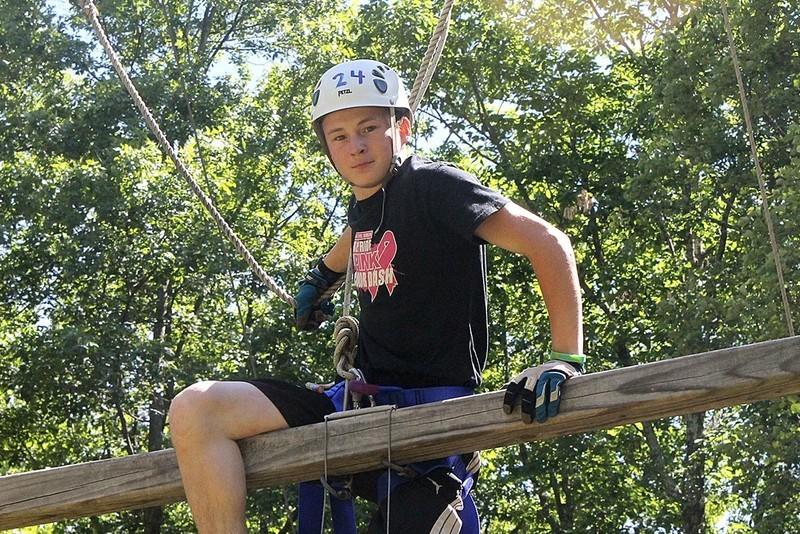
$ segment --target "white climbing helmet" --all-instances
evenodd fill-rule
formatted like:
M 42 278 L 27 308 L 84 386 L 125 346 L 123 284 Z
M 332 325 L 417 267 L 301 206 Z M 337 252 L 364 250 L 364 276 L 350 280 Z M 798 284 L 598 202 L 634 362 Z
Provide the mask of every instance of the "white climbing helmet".
M 359 59 L 340 63 L 324 73 L 315 87 L 312 96 L 312 121 L 316 127 L 320 119 L 331 112 L 357 107 L 368 106 L 392 108 L 399 111 L 411 120 L 411 111 L 407 92 L 401 79 L 395 71 L 383 63 L 367 59 Z
M 312 94 L 312 125 L 324 152 L 333 163 L 321 126 L 322 118 L 329 113 L 345 109 L 364 106 L 389 108 L 392 125 L 393 165 L 390 172 L 395 172 L 398 165 L 399 140 L 393 125 L 397 114 L 404 116 L 413 121 L 407 92 L 401 78 L 389 67 L 377 61 L 366 59 L 360 59 L 341 63 L 331 68 L 322 75 Z

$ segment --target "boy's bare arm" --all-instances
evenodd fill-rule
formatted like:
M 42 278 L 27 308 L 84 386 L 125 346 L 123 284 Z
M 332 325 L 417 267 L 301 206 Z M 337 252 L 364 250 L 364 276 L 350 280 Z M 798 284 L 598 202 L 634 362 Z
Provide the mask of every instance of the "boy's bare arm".
M 541 289 L 549 315 L 553 350 L 564 353 L 583 354 L 583 339 L 581 297 L 574 253 L 568 236 L 536 215 L 513 203 L 509 204 L 486 219 L 475 232 L 477 236 L 492 244 L 524 255 L 530 260 Z
M 326 266 L 333 271 L 343 273 L 347 271 L 348 258 L 350 253 L 351 233 L 350 227 L 348 225 L 335 244 L 324 257 L 323 260 Z

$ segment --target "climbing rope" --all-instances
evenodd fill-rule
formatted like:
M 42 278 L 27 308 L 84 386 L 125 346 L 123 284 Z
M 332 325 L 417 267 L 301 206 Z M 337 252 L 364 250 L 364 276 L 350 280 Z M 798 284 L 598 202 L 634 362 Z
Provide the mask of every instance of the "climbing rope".
M 336 321 L 335 330 L 336 347 L 334 358 L 337 373 L 343 378 L 350 380 L 354 379 L 353 366 L 358 336 L 358 321 L 350 316 L 350 298 L 352 291 L 353 267 L 351 254 L 344 280 L 332 285 L 321 297 L 322 300 L 329 298 L 344 284 L 345 286 L 342 316 Z M 446 0 L 440 12 L 437 25 L 432 35 L 414 82 L 409 99 L 412 114 L 415 113 L 422 98 L 425 94 L 440 60 L 448 34 L 454 0 Z
M 358 336 L 358 320 L 349 315 L 342 315 L 336 322 L 334 330 L 335 345 L 334 356 L 334 363 L 337 373 L 344 378 L 351 380 L 357 378 L 353 371 L 353 367 Z
M 427 89 L 441 57 L 448 34 L 454 0 L 446 0 L 440 12 L 438 23 L 430 40 L 411 91 L 410 100 L 410 105 L 412 113 L 416 112 L 419 104 Z
M 726 0 L 720 0 L 724 23 L 727 35 L 730 53 L 735 71 L 746 129 L 752 158 L 754 163 L 755 171 L 758 181 L 763 208 L 763 212 L 767 227 L 774 262 L 778 278 L 780 292 L 789 335 L 795 335 L 783 273 L 781 257 L 770 212 L 765 182 L 762 173 L 754 137 L 751 118 L 736 47 L 727 8 Z
M 98 11 L 92 0 L 78 0 L 84 14 L 90 22 L 120 80 L 142 115 L 148 127 L 156 138 L 160 147 L 173 161 L 179 173 L 185 180 L 211 216 L 222 233 L 236 249 L 259 279 L 285 302 L 295 309 L 296 305 L 294 298 L 281 288 L 277 284 L 261 267 L 247 248 L 227 223 L 214 205 L 212 201 L 203 191 L 172 147 L 157 123 L 121 64 L 117 55 L 107 37 L 98 17 Z

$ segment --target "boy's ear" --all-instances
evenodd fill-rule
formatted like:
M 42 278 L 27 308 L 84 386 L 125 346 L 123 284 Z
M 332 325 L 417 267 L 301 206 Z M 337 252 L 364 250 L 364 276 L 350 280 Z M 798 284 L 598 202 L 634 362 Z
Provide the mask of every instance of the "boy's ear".
M 411 123 L 408 117 L 404 116 L 399 119 L 397 126 L 399 130 L 400 138 L 400 144 L 402 145 L 406 143 L 410 137 L 412 132 L 411 127 Z

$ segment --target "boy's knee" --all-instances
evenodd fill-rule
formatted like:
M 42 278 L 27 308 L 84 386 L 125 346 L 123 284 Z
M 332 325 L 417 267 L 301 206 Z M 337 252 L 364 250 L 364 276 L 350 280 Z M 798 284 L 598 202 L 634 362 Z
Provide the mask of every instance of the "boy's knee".
M 208 428 L 208 407 L 212 401 L 209 389 L 212 382 L 198 382 L 186 388 L 176 395 L 171 402 L 168 417 L 171 437 L 174 445 L 179 446 L 185 441 L 191 440 L 193 436 L 200 435 Z

